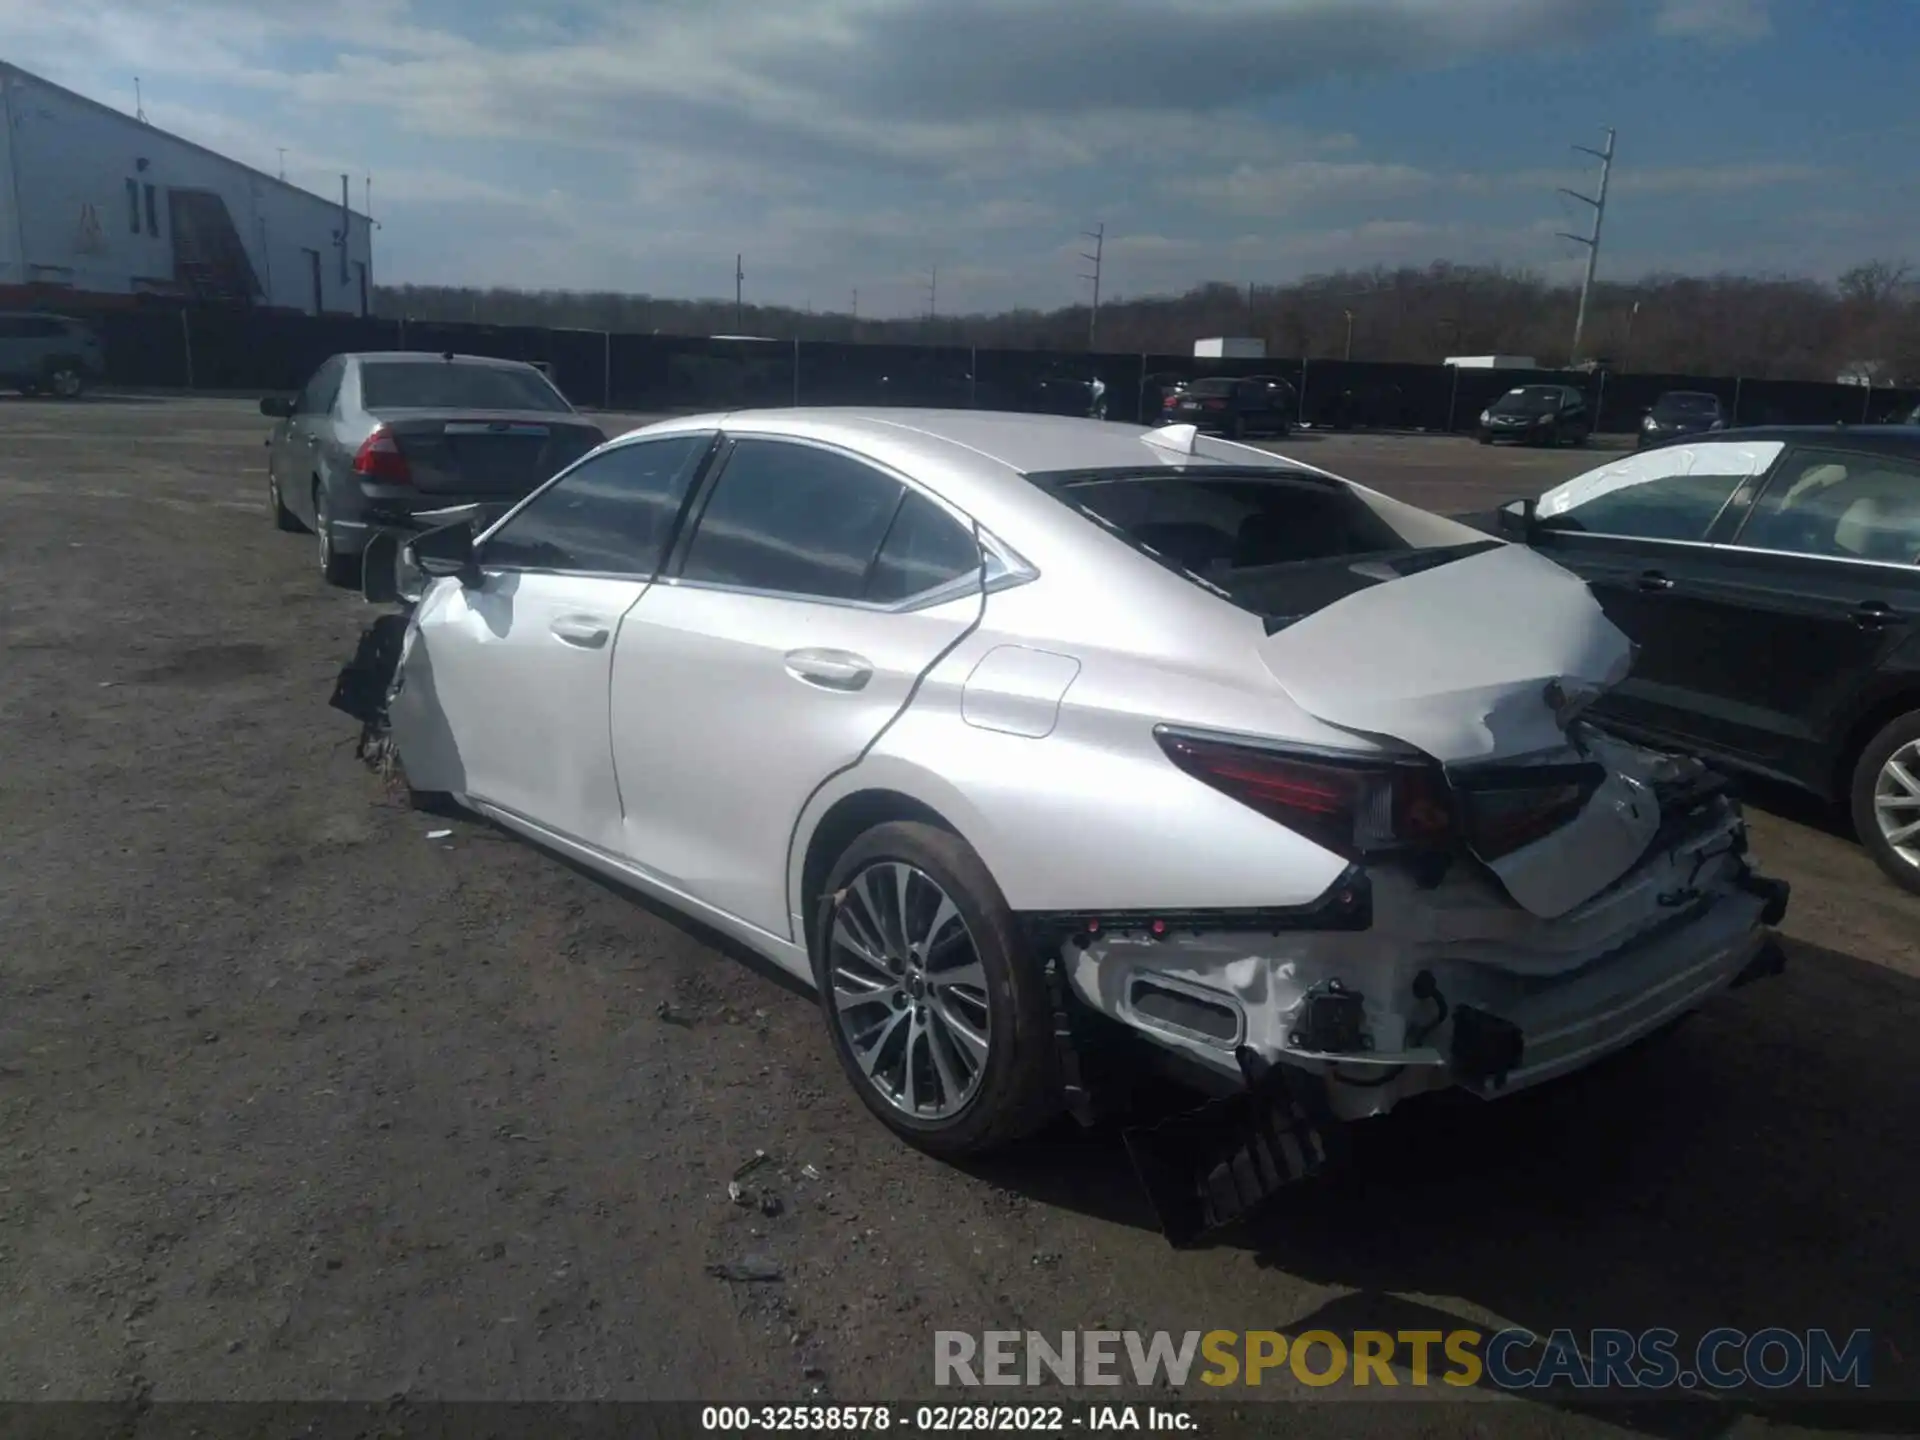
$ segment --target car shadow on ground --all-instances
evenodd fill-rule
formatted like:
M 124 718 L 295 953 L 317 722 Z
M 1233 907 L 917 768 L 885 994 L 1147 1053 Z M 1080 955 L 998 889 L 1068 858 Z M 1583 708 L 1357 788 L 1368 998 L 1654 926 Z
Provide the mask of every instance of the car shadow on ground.
M 30 405 L 54 407 L 60 409 L 95 406 L 151 406 L 165 403 L 161 397 L 88 392 L 76 397 L 59 399 L 44 395 L 31 396 L 9 392 L 0 394 L 0 405 Z
M 1873 1332 L 1871 1389 L 1729 1394 L 1642 1410 L 1553 1391 L 1538 1400 L 1662 1437 L 1719 1434 L 1740 1417 L 1887 1432 L 1889 1400 L 1920 1419 L 1915 1297 L 1920 1291 L 1920 1150 L 1911 1141 L 1920 1130 L 1920 981 L 1836 951 L 1790 940 L 1786 974 L 1720 1000 L 1686 1024 L 1569 1079 L 1494 1103 L 1440 1096 L 1353 1128 L 1351 1162 L 1339 1173 L 1292 1189 L 1249 1224 L 1217 1233 L 1210 1244 L 1249 1251 L 1258 1267 L 1349 1292 L 1313 1314 L 1275 1321 L 1292 1333 L 1485 1329 L 1482 1310 L 1532 1332 L 1673 1329 L 1687 1347 L 1713 1328 L 1827 1330 L 1841 1343 L 1857 1328 Z M 1115 1131 L 1060 1131 L 972 1169 L 1043 1201 L 1132 1227 L 1155 1228 Z

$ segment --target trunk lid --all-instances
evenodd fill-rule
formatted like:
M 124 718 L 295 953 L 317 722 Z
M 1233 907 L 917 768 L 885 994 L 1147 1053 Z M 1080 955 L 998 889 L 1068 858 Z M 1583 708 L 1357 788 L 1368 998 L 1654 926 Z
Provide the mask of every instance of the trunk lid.
M 518 499 L 604 441 L 604 432 L 590 422 L 569 414 L 546 411 L 435 412 L 395 409 L 371 413 L 384 424 L 407 461 L 415 486 L 421 493 Z
M 1633 644 L 1606 617 L 1582 580 L 1523 546 L 1504 545 L 1346 595 L 1265 639 L 1260 648 L 1266 666 L 1302 709 L 1334 727 L 1411 746 L 1442 763 L 1466 813 L 1493 813 L 1527 792 L 1529 767 L 1541 766 L 1537 793 L 1574 792 L 1563 823 L 1530 843 L 1499 853 L 1469 826 L 1468 841 L 1524 908 L 1548 918 L 1566 913 L 1625 874 L 1645 852 L 1659 828 L 1659 807 L 1649 786 L 1609 750 L 1584 753 L 1568 735 L 1568 722 L 1597 696 L 1626 677 L 1633 657 Z

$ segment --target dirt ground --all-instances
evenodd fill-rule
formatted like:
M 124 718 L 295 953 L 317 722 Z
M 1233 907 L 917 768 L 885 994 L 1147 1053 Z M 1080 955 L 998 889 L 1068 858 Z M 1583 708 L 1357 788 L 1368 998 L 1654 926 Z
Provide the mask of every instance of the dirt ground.
M 1763 796 L 1755 830 L 1762 863 L 1795 884 L 1787 975 L 1725 998 L 1667 1040 L 1563 1084 L 1495 1105 L 1410 1110 L 1366 1130 L 1350 1177 L 1296 1194 L 1254 1231 L 1190 1253 L 1167 1249 L 1110 1133 L 1059 1129 L 988 1165 L 956 1170 L 896 1144 L 843 1084 L 812 1002 L 692 928 L 475 821 L 437 821 L 393 807 L 352 754 L 353 726 L 325 700 L 369 610 L 316 576 L 311 541 L 274 532 L 264 502 L 265 423 L 242 402 L 102 399 L 75 406 L 0 400 L 0 1365 L 0 1398 L 893 1399 L 928 1394 L 935 1329 L 1447 1329 L 1459 1326 L 1873 1329 L 1875 1395 L 1919 1398 L 1920 911 L 1815 814 Z M 1463 440 L 1299 436 L 1282 448 L 1421 504 L 1457 510 L 1536 491 L 1595 457 L 1482 450 Z M 1514 1400 L 1508 1418 L 1541 1434 L 1658 1430 L 1616 1406 L 1583 1413 Z M 1473 1434 L 1482 1405 L 1409 1408 L 1407 1433 Z M 1713 1433 L 1764 1426 L 1765 1401 L 1733 1396 L 1706 1408 Z M 706 1267 L 756 1258 L 780 1268 L 777 1284 L 716 1280 Z M 727 1181 L 762 1150 L 743 1183 L 765 1209 L 728 1203 Z

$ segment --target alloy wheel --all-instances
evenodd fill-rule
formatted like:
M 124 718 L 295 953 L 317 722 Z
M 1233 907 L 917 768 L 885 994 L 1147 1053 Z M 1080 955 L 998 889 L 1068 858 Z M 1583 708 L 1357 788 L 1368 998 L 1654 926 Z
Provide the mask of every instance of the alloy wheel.
M 50 386 L 55 395 L 64 399 L 74 398 L 80 393 L 82 386 L 81 378 L 77 371 L 69 367 L 63 367 L 54 371 L 50 378 Z
M 1873 795 L 1873 809 L 1876 822 L 1889 847 L 1908 864 L 1920 870 L 1920 738 L 1898 748 L 1884 762 L 1876 779 Z
M 957 1115 L 975 1095 L 985 1074 L 991 1045 L 991 1022 L 984 969 L 971 932 L 953 900 L 926 872 L 899 861 L 878 861 L 860 870 L 848 884 L 831 922 L 827 958 L 837 1026 L 867 1083 L 892 1107 L 918 1120 L 945 1120 Z

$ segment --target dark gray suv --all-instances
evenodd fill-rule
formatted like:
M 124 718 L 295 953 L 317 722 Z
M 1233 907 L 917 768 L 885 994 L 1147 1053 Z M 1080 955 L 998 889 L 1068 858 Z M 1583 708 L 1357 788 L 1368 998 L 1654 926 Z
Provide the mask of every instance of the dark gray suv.
M 13 388 L 27 395 L 47 394 L 64 399 L 74 399 L 104 374 L 103 351 L 98 335 L 84 322 L 59 315 L 35 312 L 0 312 L 0 387 Z

